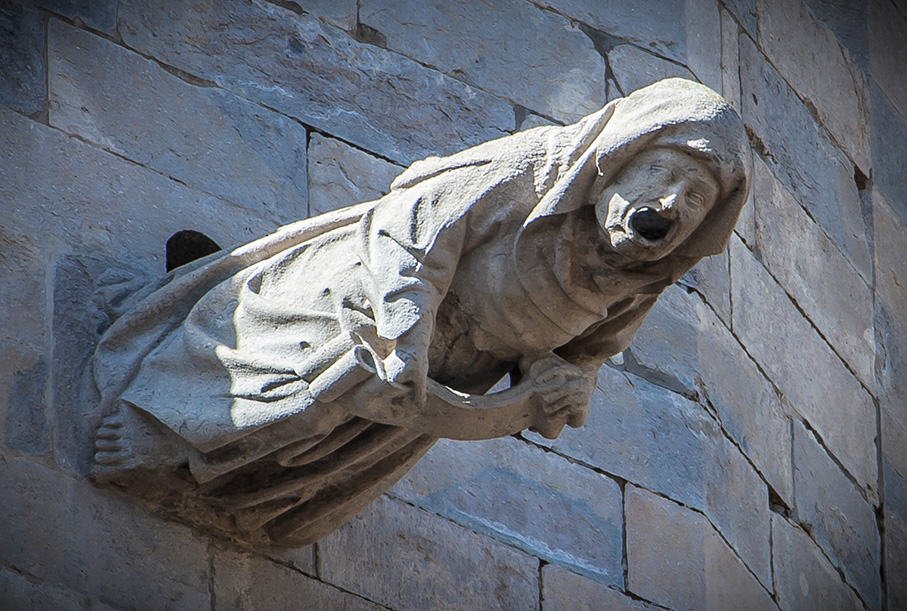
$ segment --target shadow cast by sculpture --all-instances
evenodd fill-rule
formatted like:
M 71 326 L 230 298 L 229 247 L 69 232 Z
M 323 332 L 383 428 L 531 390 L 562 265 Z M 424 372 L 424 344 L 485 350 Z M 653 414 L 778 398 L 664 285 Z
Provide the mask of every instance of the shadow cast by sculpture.
M 607 358 L 625 349 L 660 293 L 704 256 L 723 251 L 746 197 L 750 162 L 746 134 L 738 115 L 719 95 L 696 83 L 672 78 L 638 91 L 567 127 L 540 127 L 444 157 L 418 161 L 396 179 L 384 198 L 289 225 L 262 239 L 184 266 L 145 291 L 103 337 L 95 354 L 95 375 L 105 415 L 96 432 L 94 479 L 125 489 L 200 527 L 252 544 L 306 545 L 337 528 L 402 477 L 439 437 L 482 440 L 531 428 L 550 438 L 585 421 L 598 367 Z M 484 394 L 506 373 L 514 384 L 500 393 Z

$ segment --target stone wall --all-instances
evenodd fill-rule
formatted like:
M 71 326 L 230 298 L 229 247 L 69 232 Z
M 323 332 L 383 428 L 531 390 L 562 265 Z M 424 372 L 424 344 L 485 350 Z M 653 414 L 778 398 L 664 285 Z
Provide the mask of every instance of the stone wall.
M 903 160 L 907 154 L 907 7 L 892 0 L 486 0 L 474 3 L 439 0 L 156 0 L 1 0 L 0 22 L 0 607 L 11 609 L 541 608 L 545 609 L 746 608 L 904 609 L 907 604 L 907 189 Z M 126 497 L 92 487 L 85 478 L 97 409 L 84 383 L 91 348 L 125 294 L 163 272 L 165 241 L 178 230 L 199 229 L 223 246 L 249 240 L 293 219 L 376 197 L 405 165 L 426 155 L 448 153 L 528 126 L 570 122 L 631 90 L 667 76 L 694 78 L 724 93 L 742 111 L 756 155 L 754 192 L 727 253 L 704 262 L 665 294 L 629 350 L 602 370 L 590 422 L 552 442 L 531 434 L 478 443 L 440 442 L 406 479 L 353 522 L 310 548 L 279 554 L 249 553 L 150 515 Z

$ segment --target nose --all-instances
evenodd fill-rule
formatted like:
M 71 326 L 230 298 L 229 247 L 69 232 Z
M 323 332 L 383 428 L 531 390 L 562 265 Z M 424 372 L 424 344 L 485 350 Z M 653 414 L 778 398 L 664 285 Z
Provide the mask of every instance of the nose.
M 673 225 L 673 221 L 663 216 L 657 211 L 649 207 L 644 207 L 635 211 L 630 218 L 630 224 L 631 228 L 648 241 L 657 241 L 663 239 L 668 233 Z
M 671 211 L 674 209 L 678 199 L 679 199 L 679 193 L 675 191 L 659 199 L 659 202 L 661 206 L 661 210 L 666 212 Z

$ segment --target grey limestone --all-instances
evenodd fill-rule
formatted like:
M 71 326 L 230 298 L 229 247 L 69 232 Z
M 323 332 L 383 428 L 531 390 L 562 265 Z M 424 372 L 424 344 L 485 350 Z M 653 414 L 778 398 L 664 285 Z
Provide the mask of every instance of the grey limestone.
M 302 0 L 298 2 L 291 0 L 306 14 L 314 16 L 320 19 L 349 31 L 355 31 L 357 23 L 357 0 Z
M 678 281 L 683 285 L 693 289 L 703 296 L 724 323 L 729 326 L 731 318 L 730 283 L 729 256 L 727 250 L 720 253 L 704 259 Z
M 85 485 L 84 480 L 75 480 L 33 462 L 0 459 L 0 556 L 9 567 L 26 574 L 40 575 L 43 580 L 102 600 L 116 608 L 207 608 L 209 604 L 207 542 L 193 535 L 188 528 L 159 520 L 137 510 L 131 503 Z
M 319 611 L 327 609 L 342 611 L 362 611 L 382 608 L 381 606 L 317 580 L 298 571 L 258 556 L 253 556 L 235 551 L 212 547 L 213 586 L 212 593 L 216 608 L 255 611 L 281 611 L 289 608 L 308 611 Z
M 107 609 L 107 606 L 99 606 L 87 595 L 78 593 L 64 587 L 42 581 L 39 577 L 25 575 L 18 571 L 0 567 L 0 602 L 6 610 L 15 611 L 26 611 L 39 609 L 70 610 Z
M 723 427 L 776 492 L 791 506 L 793 500 L 790 423 L 778 394 L 740 344 L 714 312 L 698 298 L 677 287 L 667 290 L 637 334 L 630 350 L 636 363 L 652 374 L 672 380 L 688 393 L 700 393 L 714 408 Z
M 401 172 L 402 168 L 335 139 L 315 133 L 310 137 L 308 153 L 308 190 L 310 214 L 316 215 L 357 203 L 376 199 L 388 192 L 392 181 Z
M 657 608 L 641 600 L 631 598 L 624 593 L 567 570 L 555 564 L 547 564 L 542 567 L 541 576 L 542 581 L 541 604 L 542 611 L 596 611 L 600 610 L 617 611 L 637 611 Z
M 870 42 L 870 34 L 868 24 L 869 2 L 855 2 L 851 0 L 804 0 L 814 16 L 833 32 L 860 68 L 864 70 L 868 67 Z
M 546 560 L 570 567 L 606 584 L 622 586 L 622 498 L 619 485 L 613 480 L 515 438 L 504 438 L 465 444 L 442 439 L 392 491 L 393 495 Z
M 445 519 L 397 501 L 383 498 L 343 527 L 326 537 L 319 545 L 319 575 L 325 581 L 395 609 L 416 609 L 452 607 L 471 608 L 498 606 L 505 608 L 534 609 L 538 603 L 538 560 L 489 538 L 478 535 Z
M 797 93 L 812 104 L 821 122 L 864 174 L 869 174 L 868 99 L 864 77 L 855 63 L 827 27 L 813 17 L 803 0 L 759 0 L 760 27 L 759 44 L 768 57 Z
M 725 0 L 723 3 L 727 9 L 743 27 L 743 30 L 747 32 L 751 37 L 756 38 L 759 28 L 757 8 L 757 0 Z
M 873 84 L 870 91 L 871 105 L 871 142 L 873 162 L 873 187 L 884 196 L 903 221 L 907 221 L 907 182 L 904 178 L 902 145 L 907 139 L 907 112 L 899 113 L 879 87 Z
M 127 45 L 244 97 L 263 104 L 383 156 L 407 163 L 426 155 L 450 152 L 503 134 L 515 128 L 513 108 L 504 101 L 380 47 L 357 42 L 341 30 L 268 3 L 231 1 L 215 5 L 200 0 L 173 5 L 153 4 L 132 0 L 120 3 L 119 29 Z
M 666 60 L 631 44 L 622 44 L 616 46 L 608 51 L 607 56 L 611 73 L 622 91 L 627 93 L 648 85 L 665 78 L 676 77 L 695 80 L 693 74 L 686 68 L 678 63 Z
M 15 1 L 4 2 L 0 9 L 0 103 L 28 115 L 44 111 L 47 93 L 46 82 L 46 65 L 44 52 L 46 32 L 43 15 L 28 1 L 19 2 Z
M 46 397 L 48 377 L 48 363 L 41 357 L 32 366 L 19 370 L 11 370 L 12 380 L 8 392 L 8 399 L 4 432 L 6 446 L 17 451 L 30 454 L 43 454 L 50 450 L 51 439 Z
M 12 213 L 4 219 L 4 232 L 23 240 L 42 235 L 42 258 L 75 248 L 101 256 L 109 255 L 156 273 L 164 272 L 164 244 L 175 231 L 192 228 L 203 231 L 218 243 L 225 246 L 241 241 L 248 241 L 275 227 L 279 220 L 264 214 L 251 216 L 248 211 L 190 188 L 42 125 L 30 121 L 10 111 L 0 108 L 0 206 Z M 128 195 L 129 206 L 122 205 Z
M 705 513 L 763 582 L 770 584 L 768 491 L 764 483 L 736 447 L 724 437 L 717 423 L 697 404 L 635 375 L 622 373 L 606 366 L 599 373 L 598 389 L 593 396 L 589 419 L 583 428 L 565 431 L 558 440 L 548 441 L 532 435 L 535 441 L 548 445 L 558 452 L 670 497 Z
M 884 526 L 883 539 L 884 558 L 886 578 L 886 597 L 888 609 L 900 609 L 907 605 L 907 523 L 907 429 L 902 415 L 883 408 L 881 412 L 882 462 L 885 502 L 883 508 L 882 522 Z
M 769 155 L 769 165 L 773 174 L 789 188 L 798 200 L 840 248 L 864 278 L 871 278 L 871 263 L 866 226 L 862 215 L 860 195 L 854 180 L 854 167 L 845 155 L 836 148 L 823 128 L 814 118 L 804 103 L 770 64 L 747 36 L 740 36 L 740 65 L 743 117 Z
M 769 175 L 756 179 L 754 195 L 757 241 L 763 264 L 793 298 L 817 328 L 868 388 L 875 387 L 874 365 L 876 350 L 873 326 L 873 297 L 871 289 L 834 243 L 800 206 L 789 191 Z M 763 162 L 756 162 L 755 173 L 768 172 L 768 168 Z
M 776 609 L 775 604 L 769 594 L 702 515 L 648 491 L 634 486 L 626 486 L 628 590 L 648 600 L 674 609 Z
M 907 324 L 902 315 L 907 309 L 907 259 L 904 255 L 907 251 L 907 223 L 878 191 L 873 191 L 873 222 L 875 230 L 876 247 L 875 251 L 876 327 L 879 348 L 876 365 L 879 378 L 879 400 L 882 407 L 903 422 L 907 422 L 907 383 L 903 375 L 907 362 Z
M 477 5 L 439 0 L 361 0 L 359 18 L 362 23 L 380 32 L 387 47 L 500 97 L 510 99 L 526 108 L 561 121 L 571 122 L 600 107 L 605 102 L 605 66 L 591 39 L 567 19 L 554 13 L 541 10 L 525 0 L 499 0 L 491 4 Z M 519 24 L 519 36 L 507 34 L 514 24 Z
M 881 591 L 878 577 L 880 564 L 880 538 L 874 510 L 821 446 L 811 432 L 798 422 L 794 427 L 794 479 L 796 495 L 794 515 L 797 521 L 806 526 L 837 567 L 841 568 L 848 580 L 860 593 L 871 609 L 881 608 Z
M 788 296 L 740 241 L 732 238 L 731 245 L 732 300 L 735 305 L 733 312 L 733 330 L 748 352 L 778 387 L 792 407 L 809 421 L 836 457 L 872 497 L 876 499 L 878 470 L 875 448 L 876 420 L 872 398 L 795 306 Z
M 907 19 L 891 0 L 871 0 L 867 1 L 869 17 L 869 70 L 873 79 L 898 113 L 902 121 L 907 121 L 907 82 L 905 82 L 903 68 L 907 59 L 907 48 L 903 43 L 907 35 Z
M 819 609 L 849 610 L 862 611 L 864 608 L 860 600 L 849 586 L 842 580 L 838 573 L 821 551 L 805 532 L 778 514 L 773 514 L 772 519 L 773 551 L 773 568 L 779 607 L 785 611 L 793 611 L 812 608 Z
M 117 0 L 35 0 L 35 4 L 39 5 L 44 9 L 78 22 L 94 30 L 100 31 L 112 36 L 116 36 Z
M 722 27 L 720 17 L 721 6 L 717 0 L 686 0 L 684 10 L 686 37 L 686 56 L 682 63 L 688 67 L 696 80 L 719 92 L 723 91 L 722 61 L 720 50 L 722 42 Z
M 740 28 L 737 22 L 727 10 L 722 8 L 720 14 L 721 42 L 720 60 L 722 85 L 721 90 L 722 94 L 737 111 L 741 112 L 741 89 L 739 69 L 739 42 Z
M 685 15 L 685 0 L 647 0 L 632 3 L 619 0 L 531 0 L 538 6 L 550 9 L 581 22 L 594 29 L 620 39 L 649 47 L 654 51 L 672 59 L 683 60 L 686 56 L 686 22 L 679 17 Z
M 48 32 L 50 124 L 195 188 L 287 222 L 306 214 L 306 130 L 289 118 L 216 88 L 193 85 L 171 74 L 155 63 L 108 41 L 51 18 Z

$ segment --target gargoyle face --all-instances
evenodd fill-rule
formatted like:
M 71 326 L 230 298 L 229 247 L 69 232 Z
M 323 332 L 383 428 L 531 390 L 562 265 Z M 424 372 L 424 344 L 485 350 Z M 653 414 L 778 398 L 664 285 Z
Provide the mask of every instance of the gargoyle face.
M 638 155 L 623 168 L 614 181 L 607 185 L 595 204 L 596 216 L 602 233 L 615 252 L 633 260 L 650 261 L 661 259 L 685 241 L 702 221 L 715 203 L 719 194 L 719 186 L 707 163 L 681 151 L 668 148 L 654 148 Z

